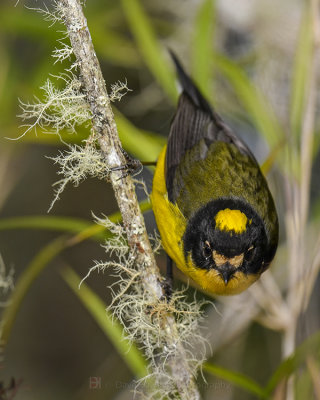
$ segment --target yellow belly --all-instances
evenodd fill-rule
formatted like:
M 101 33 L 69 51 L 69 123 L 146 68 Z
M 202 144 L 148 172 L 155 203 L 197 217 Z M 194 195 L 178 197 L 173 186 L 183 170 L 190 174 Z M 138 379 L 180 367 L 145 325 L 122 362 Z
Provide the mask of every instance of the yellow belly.
M 157 224 L 161 237 L 163 247 L 167 253 L 183 273 L 190 277 L 204 289 L 210 293 L 220 295 L 228 295 L 237 294 L 245 290 L 254 282 L 258 279 L 259 275 L 246 275 L 241 272 L 236 272 L 234 277 L 226 285 L 221 277 L 215 269 L 207 270 L 196 267 L 192 261 L 190 254 L 185 260 L 182 240 L 187 224 L 187 222 L 177 206 L 171 203 L 168 198 L 165 180 L 165 165 L 166 145 L 160 153 L 153 181 L 153 187 L 151 196 L 152 206 Z
M 165 145 L 159 156 L 156 169 L 153 180 L 153 187 L 151 195 L 152 206 L 164 249 L 180 269 L 185 263 L 184 259 L 182 238 L 186 227 L 186 222 L 184 217 L 176 205 L 173 205 L 168 199 L 165 178 L 165 161 L 166 147 Z

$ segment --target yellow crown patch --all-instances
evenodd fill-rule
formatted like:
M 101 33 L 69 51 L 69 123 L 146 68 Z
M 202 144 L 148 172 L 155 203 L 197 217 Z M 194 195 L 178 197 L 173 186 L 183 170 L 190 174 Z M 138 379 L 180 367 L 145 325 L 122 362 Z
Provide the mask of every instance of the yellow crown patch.
M 229 231 L 233 231 L 236 233 L 243 233 L 246 229 L 247 223 L 251 224 L 251 220 L 248 221 L 248 219 L 244 213 L 239 210 L 232 210 L 228 208 L 219 211 L 216 215 L 215 218 L 216 227 L 221 230 Z

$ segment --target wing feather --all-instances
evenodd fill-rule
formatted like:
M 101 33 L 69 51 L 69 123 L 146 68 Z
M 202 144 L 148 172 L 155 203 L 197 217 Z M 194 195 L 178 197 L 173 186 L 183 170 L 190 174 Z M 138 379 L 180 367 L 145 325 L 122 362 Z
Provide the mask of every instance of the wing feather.
M 185 72 L 182 66 L 175 55 L 171 51 L 171 55 L 175 64 L 179 79 L 183 90 L 179 100 L 177 110 L 172 122 L 167 146 L 166 159 L 166 184 L 169 200 L 174 203 L 176 198 L 180 192 L 181 188 L 173 184 L 175 179 L 176 170 L 185 156 L 185 154 L 202 140 L 203 142 L 199 155 L 200 159 L 205 159 L 207 154 L 208 149 L 213 142 L 219 141 L 234 144 L 239 150 L 243 154 L 247 155 L 257 163 L 254 156 L 244 142 L 232 132 L 232 131 L 223 121 L 202 95 L 192 80 Z

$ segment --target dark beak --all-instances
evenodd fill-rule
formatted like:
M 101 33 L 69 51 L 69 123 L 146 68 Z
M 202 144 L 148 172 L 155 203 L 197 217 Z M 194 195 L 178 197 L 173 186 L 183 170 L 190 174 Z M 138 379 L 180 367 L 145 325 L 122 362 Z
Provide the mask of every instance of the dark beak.
M 224 281 L 225 285 L 227 285 L 230 280 L 233 276 L 235 272 L 236 269 L 228 263 L 225 264 L 218 269 L 220 270 L 218 270 Z

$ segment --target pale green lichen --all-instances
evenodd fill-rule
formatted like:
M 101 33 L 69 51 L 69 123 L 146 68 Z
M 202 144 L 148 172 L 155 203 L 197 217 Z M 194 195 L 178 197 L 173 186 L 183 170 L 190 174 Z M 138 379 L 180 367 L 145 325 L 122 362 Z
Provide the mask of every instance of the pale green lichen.
M 25 135 L 30 131 L 39 127 L 48 132 L 49 127 L 51 133 L 59 134 L 62 129 L 66 129 L 74 133 L 76 132 L 75 127 L 86 123 L 91 120 L 91 112 L 87 102 L 85 94 L 81 91 L 81 83 L 75 75 L 71 73 L 65 75 L 61 75 L 57 78 L 61 79 L 65 82 L 65 86 L 62 90 L 54 86 L 53 82 L 49 78 L 41 88 L 43 92 L 43 101 L 35 97 L 35 102 L 31 103 L 25 103 L 20 100 L 20 105 L 22 112 L 19 116 L 25 121 L 32 120 L 32 122 L 22 125 L 25 129 L 23 133 L 18 137 L 20 138 Z
M 92 114 L 81 81 L 74 72 L 79 67 L 75 60 L 65 72 L 57 76 L 51 76 L 41 88 L 43 95 L 41 100 L 36 97 L 33 102 L 20 102 L 21 111 L 20 118 L 27 123 L 22 125 L 24 131 L 17 139 L 22 137 L 32 130 L 37 132 L 37 128 L 41 128 L 42 132 L 60 135 L 61 130 L 65 130 L 71 133 L 76 133 L 77 126 L 91 124 Z M 58 173 L 64 177 L 53 185 L 57 187 L 49 212 L 68 183 L 72 183 L 75 187 L 87 177 L 107 178 L 109 172 L 106 167 L 106 162 L 103 155 L 99 149 L 92 134 L 82 145 L 68 145 L 68 150 L 62 152 L 56 157 L 51 158 L 60 166 Z M 54 1 L 50 11 L 45 4 L 43 9 L 37 9 L 51 25 L 64 20 L 65 7 L 62 2 Z M 61 62 L 72 57 L 73 51 L 72 47 L 65 43 L 65 37 L 58 40 L 59 46 L 52 52 L 56 62 Z M 124 83 L 117 81 L 111 88 L 111 101 L 119 100 L 129 91 L 126 80 Z M 63 80 L 63 86 L 54 84 L 53 79 Z
M 117 281 L 110 287 L 113 297 L 110 308 L 115 316 L 122 322 L 125 334 L 128 339 L 137 343 L 143 351 L 148 362 L 150 375 L 137 382 L 136 392 L 148 399 L 181 399 L 181 376 L 187 380 L 196 375 L 205 355 L 206 342 L 200 332 L 201 310 L 203 303 L 195 300 L 188 302 L 184 291 L 174 291 L 169 302 L 162 294 L 157 275 L 149 271 L 146 265 L 137 265 L 135 250 L 128 246 L 126 233 L 121 225 L 113 223 L 106 218 L 102 218 L 96 221 L 106 227 L 113 236 L 104 246 L 108 257 L 108 261 L 96 261 L 88 273 L 87 277 L 94 271 L 101 271 L 111 268 Z M 35 103 L 21 103 L 22 111 L 21 117 L 27 121 L 32 120 L 31 124 L 26 124 L 22 136 L 31 130 L 39 127 L 57 134 L 64 128 L 75 133 L 77 126 L 91 122 L 92 115 L 80 80 L 72 71 L 77 70 L 77 64 L 73 63 L 67 73 L 56 77 L 64 81 L 64 86 L 61 90 L 48 79 L 43 87 L 44 101 L 36 99 Z M 68 145 L 68 149 L 52 159 L 59 167 L 58 173 L 63 178 L 56 183 L 57 187 L 51 208 L 69 182 L 76 186 L 88 176 L 106 179 L 110 172 L 106 167 L 105 156 L 97 145 L 95 137 L 91 135 L 84 145 Z M 57 2 L 54 12 L 44 10 L 45 17 L 54 23 L 64 18 L 64 10 L 62 2 Z M 71 47 L 60 42 L 61 48 L 54 51 L 56 62 L 72 57 Z M 118 100 L 128 91 L 127 84 L 119 82 L 112 86 L 111 99 Z M 177 365 L 176 359 L 181 360 L 184 370 L 180 374 L 172 373 L 172 369 Z M 154 252 L 160 248 L 160 240 L 155 236 L 152 240 Z M 109 161 L 114 155 L 110 148 Z M 188 392 L 183 398 L 189 400 Z M 74 26 L 67 29 L 78 29 Z
M 187 300 L 185 290 L 174 291 L 169 302 L 164 297 L 160 298 L 145 290 L 145 282 L 148 278 L 148 271 L 140 265 L 138 270 L 134 253 L 127 244 L 125 232 L 121 224 L 114 224 L 107 218 L 101 218 L 96 221 L 103 225 L 114 235 L 104 246 L 109 260 L 96 262 L 89 272 L 85 279 L 94 271 L 102 271 L 113 268 L 113 276 L 118 279 L 110 287 L 113 298 L 110 308 L 115 316 L 123 325 L 126 338 L 138 344 L 148 360 L 150 375 L 138 381 L 135 390 L 142 397 L 148 399 L 170 399 L 181 398 L 177 390 L 177 383 L 175 379 L 175 374 L 170 373 L 171 361 L 177 356 L 179 349 L 184 348 L 187 359 L 185 360 L 192 375 L 196 375 L 205 357 L 207 343 L 201 332 L 202 308 L 204 304 L 195 299 L 191 302 Z M 164 328 L 170 318 L 174 318 L 175 324 L 174 336 Z M 153 237 L 152 241 L 155 252 L 159 250 L 160 242 L 158 237 Z
M 59 40 L 60 46 L 54 50 L 52 56 L 56 59 L 54 63 L 55 64 L 59 62 L 63 62 L 65 60 L 70 59 L 73 53 L 73 50 L 71 46 L 65 43 L 61 40 Z
M 125 79 L 125 82 L 118 81 L 115 83 L 111 85 L 111 92 L 109 95 L 109 97 L 112 102 L 116 101 L 120 101 L 124 95 L 126 95 L 128 91 L 132 91 L 127 87 L 127 82 Z
M 68 183 L 72 183 L 74 186 L 78 186 L 87 176 L 94 177 L 101 179 L 105 179 L 109 175 L 109 171 L 106 167 L 105 161 L 102 153 L 95 145 L 93 141 L 85 141 L 86 145 L 82 146 L 74 145 L 68 145 L 68 150 L 60 151 L 59 155 L 55 157 L 50 157 L 60 168 L 57 174 L 64 177 L 53 185 L 57 187 L 54 198 L 50 206 L 49 211 L 50 211 L 54 204 L 59 198 Z

